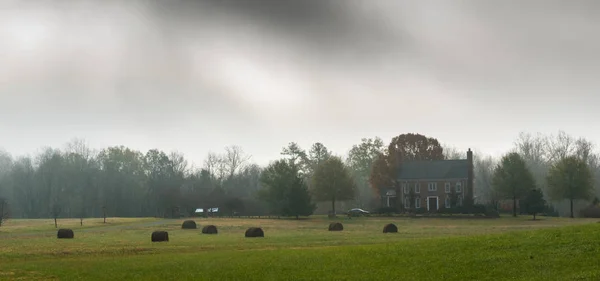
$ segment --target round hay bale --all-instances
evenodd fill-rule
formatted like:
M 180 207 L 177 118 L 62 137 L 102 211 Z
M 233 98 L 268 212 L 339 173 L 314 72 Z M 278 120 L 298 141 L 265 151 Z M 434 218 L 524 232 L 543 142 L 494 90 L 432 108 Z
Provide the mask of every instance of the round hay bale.
M 59 229 L 57 233 L 57 238 L 60 239 L 70 239 L 74 238 L 74 234 L 73 230 L 69 229 Z
M 154 231 L 151 236 L 151 241 L 154 242 L 167 242 L 169 241 L 168 232 L 164 231 Z
M 217 228 L 216 226 L 212 225 L 208 225 L 203 227 L 202 232 L 204 234 L 216 234 L 218 233 Z
M 257 227 L 250 227 L 252 228 L 248 228 L 245 233 L 245 237 L 264 237 L 264 233 L 262 229 Z
M 397 233 L 398 231 L 398 229 L 396 225 L 390 223 L 390 224 L 385 225 L 383 229 L 383 233 Z
M 196 225 L 195 221 L 191 220 L 187 220 L 182 223 L 182 229 L 197 229 L 197 225 Z
M 337 222 L 335 223 L 331 223 L 329 226 L 329 231 L 342 231 L 343 229 L 343 225 L 341 223 Z

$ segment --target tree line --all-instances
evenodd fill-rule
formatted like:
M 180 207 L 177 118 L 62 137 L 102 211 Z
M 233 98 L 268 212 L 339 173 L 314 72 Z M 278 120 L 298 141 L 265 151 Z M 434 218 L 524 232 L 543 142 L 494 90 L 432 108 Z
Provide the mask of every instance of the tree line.
M 393 138 L 387 146 L 380 138 L 364 138 L 343 156 L 335 155 L 322 143 L 314 143 L 307 151 L 293 141 L 281 149 L 281 158 L 264 167 L 251 162 L 251 156 L 238 146 L 227 146 L 222 153 L 208 153 L 201 168 L 190 165 L 182 153 L 153 149 L 143 152 L 122 146 L 116 146 L 94 151 L 81 140 L 73 140 L 62 149 L 46 148 L 33 157 L 27 156 L 13 157 L 5 152 L 0 153 L 0 221 L 8 216 L 23 218 L 120 216 L 124 217 L 151 216 L 171 217 L 193 214 L 196 209 L 218 207 L 221 214 L 304 216 L 313 214 L 316 202 L 330 202 L 333 211 L 339 201 L 351 201 L 353 206 L 369 209 L 380 207 L 379 194 L 383 188 L 398 186 L 395 174 L 402 161 L 421 160 L 464 159 L 467 153 L 441 144 L 437 139 L 417 134 L 402 134 Z M 538 206 L 534 203 L 528 204 L 528 198 L 538 198 L 531 191 L 537 189 L 547 203 L 568 213 L 572 205 L 591 200 L 599 193 L 600 162 L 592 142 L 582 138 L 576 139 L 561 131 L 556 137 L 522 133 L 515 142 L 514 149 L 500 159 L 474 151 L 475 196 L 478 203 L 493 204 L 503 199 L 522 200 L 524 206 Z
M 599 155 L 594 152 L 594 144 L 583 138 L 574 138 L 560 131 L 556 136 L 533 135 L 522 133 L 515 143 L 515 149 L 501 158 L 488 179 L 491 187 L 486 194 L 491 202 L 495 202 L 501 199 L 509 199 L 513 201 L 513 215 L 517 216 L 517 201 L 523 200 L 525 210 L 532 205 L 539 205 L 546 200 L 551 201 L 555 208 L 562 209 L 564 214 L 575 217 L 575 204 L 579 205 L 580 209 L 592 202 L 591 207 L 597 208 L 597 198 L 600 194 L 600 160 Z
M 0 223 L 9 216 L 17 218 L 98 217 L 106 216 L 137 217 L 151 216 L 170 217 L 193 214 L 198 207 L 205 210 L 219 208 L 219 214 L 274 215 L 310 215 L 314 210 L 312 202 L 323 198 L 337 200 L 353 199 L 360 189 L 355 189 L 356 179 L 368 171 L 368 151 L 364 147 L 383 143 L 378 139 L 366 139 L 350 153 L 354 159 L 343 163 L 341 157 L 334 156 L 322 143 L 316 143 L 307 151 L 292 142 L 281 150 L 282 160 L 274 162 L 265 168 L 251 162 L 251 156 L 238 146 L 227 146 L 222 153 L 208 153 L 201 168 L 192 167 L 181 153 L 174 152 L 168 153 L 154 148 L 145 152 L 122 146 L 109 147 L 95 152 L 82 140 L 75 139 L 61 148 L 44 148 L 38 155 L 14 157 L 0 150 Z M 333 180 L 338 191 L 331 195 L 331 189 L 321 188 L 330 184 L 331 180 L 328 174 L 312 177 L 320 165 L 329 170 L 330 166 L 338 172 Z M 308 206 L 282 206 L 282 200 L 291 200 L 291 205 L 298 204 L 303 197 Z M 367 198 L 368 184 L 361 185 L 363 193 L 360 198 Z M 352 173 L 349 167 L 357 167 L 366 164 L 359 173 Z M 295 213 L 299 207 L 309 211 Z M 271 173 L 284 173 L 270 177 Z M 278 198 L 277 189 L 283 193 Z M 308 192 L 308 186 L 315 188 Z

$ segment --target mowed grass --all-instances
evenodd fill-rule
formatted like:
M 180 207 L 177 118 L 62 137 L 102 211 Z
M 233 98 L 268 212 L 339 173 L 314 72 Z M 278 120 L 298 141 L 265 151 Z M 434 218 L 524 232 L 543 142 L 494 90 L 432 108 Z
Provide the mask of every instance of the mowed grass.
M 344 224 L 344 232 L 328 232 L 327 227 L 332 220 L 317 217 L 304 220 L 248 219 L 195 219 L 200 228 L 196 230 L 181 230 L 181 220 L 110 218 L 105 226 L 100 219 L 86 219 L 82 228 L 77 220 L 59 220 L 59 226 L 74 229 L 75 239 L 56 239 L 56 231 L 52 220 L 12 220 L 0 228 L 0 280 L 210 280 L 516 280 L 600 280 L 600 225 L 594 220 L 553 218 L 531 221 L 529 217 L 489 219 L 379 218 L 337 219 Z M 150 243 L 150 233 L 155 230 L 168 230 L 170 243 Z M 261 226 L 265 232 L 265 238 L 244 238 L 244 231 L 251 226 Z M 219 235 L 204 235 L 200 233 L 201 226 L 214 223 L 219 229 Z M 382 234 L 384 224 L 394 222 L 400 230 L 398 234 Z

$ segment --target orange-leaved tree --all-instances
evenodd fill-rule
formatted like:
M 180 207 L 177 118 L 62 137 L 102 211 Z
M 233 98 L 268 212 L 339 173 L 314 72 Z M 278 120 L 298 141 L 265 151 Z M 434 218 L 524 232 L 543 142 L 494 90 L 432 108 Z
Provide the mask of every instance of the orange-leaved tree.
M 373 166 L 370 177 L 370 183 L 376 194 L 380 194 L 381 189 L 386 188 L 393 188 L 398 192 L 398 184 L 397 179 L 399 170 L 403 161 L 422 160 L 444 160 L 443 148 L 437 139 L 418 134 L 409 133 L 397 136 L 392 139 L 385 154 L 379 155 Z

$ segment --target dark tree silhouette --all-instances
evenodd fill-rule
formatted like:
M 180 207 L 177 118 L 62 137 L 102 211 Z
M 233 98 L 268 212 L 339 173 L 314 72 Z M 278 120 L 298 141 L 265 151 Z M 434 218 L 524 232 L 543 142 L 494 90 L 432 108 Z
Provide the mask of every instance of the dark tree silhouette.
M 533 215 L 533 220 L 536 220 L 536 214 L 543 212 L 545 208 L 546 204 L 545 200 L 544 200 L 542 191 L 536 188 L 531 190 L 524 199 L 522 205 L 524 209 L 528 214 Z
M 312 215 L 316 206 L 311 202 L 311 198 L 306 185 L 296 165 L 289 161 L 281 159 L 271 164 L 262 172 L 261 181 L 264 187 L 259 193 L 259 197 L 269 205 L 271 211 L 279 215 L 288 216 L 295 216 L 295 217 Z
M 10 210 L 9 206 L 8 201 L 6 198 L 0 197 L 0 226 L 2 226 L 5 222 L 5 221 L 9 219 L 10 215 Z

